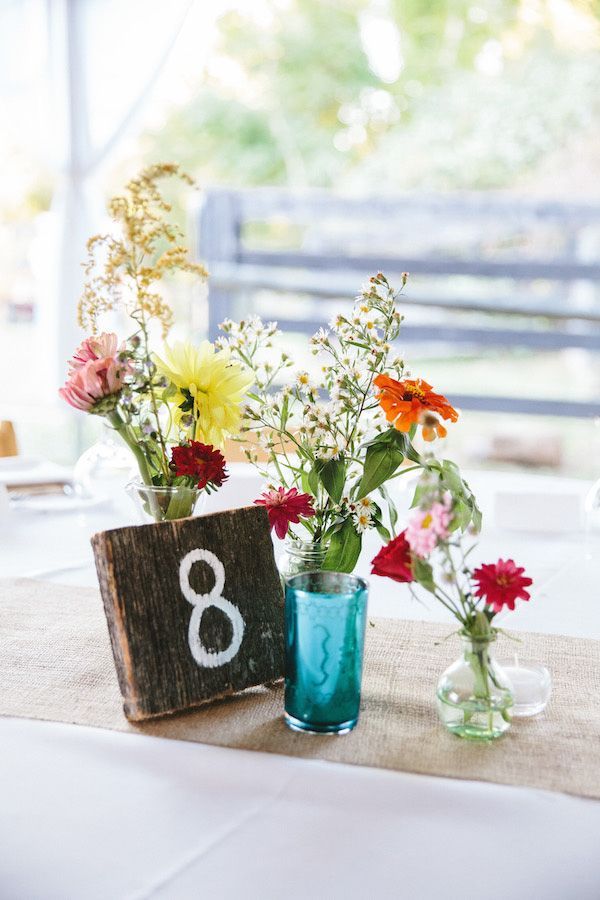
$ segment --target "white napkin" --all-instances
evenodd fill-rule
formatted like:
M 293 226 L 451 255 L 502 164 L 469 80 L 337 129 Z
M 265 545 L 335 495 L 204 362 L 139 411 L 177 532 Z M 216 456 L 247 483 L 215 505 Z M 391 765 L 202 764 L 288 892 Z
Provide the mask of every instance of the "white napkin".
M 562 491 L 543 492 L 539 491 L 498 491 L 494 498 L 494 520 L 497 527 L 517 531 L 545 533 L 564 533 L 581 531 L 584 526 L 584 509 L 582 494 L 566 489 Z

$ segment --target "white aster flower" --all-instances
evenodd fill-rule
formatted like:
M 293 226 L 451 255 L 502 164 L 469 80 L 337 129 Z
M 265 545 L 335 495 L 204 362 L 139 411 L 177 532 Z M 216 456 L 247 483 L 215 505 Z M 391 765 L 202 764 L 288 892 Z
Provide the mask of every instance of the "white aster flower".
M 264 410 L 269 411 L 277 411 L 279 407 L 278 395 L 274 394 L 268 394 L 265 399 L 263 405 Z
M 360 534 L 368 530 L 372 524 L 372 518 L 370 512 L 367 510 L 360 509 L 352 516 L 356 531 Z
M 333 331 L 338 332 L 346 326 L 347 322 L 344 316 L 340 314 L 338 314 L 330 321 L 329 326 Z
M 318 345 L 325 346 L 329 343 L 329 339 L 328 332 L 324 328 L 320 328 L 310 339 L 311 343 Z
M 367 496 L 360 499 L 357 504 L 361 511 L 363 511 L 371 513 L 373 510 L 375 505 L 373 501 L 370 497 Z
M 297 374 L 296 379 L 296 383 L 300 390 L 309 393 L 316 393 L 317 388 L 313 381 L 308 372 L 302 371 Z
M 331 447 L 327 446 L 321 446 L 316 449 L 316 454 L 319 459 L 323 461 L 328 461 L 334 458 L 333 451 Z
M 272 449 L 273 445 L 273 441 L 270 433 L 266 432 L 262 432 L 259 436 L 258 440 L 261 446 L 265 449 Z

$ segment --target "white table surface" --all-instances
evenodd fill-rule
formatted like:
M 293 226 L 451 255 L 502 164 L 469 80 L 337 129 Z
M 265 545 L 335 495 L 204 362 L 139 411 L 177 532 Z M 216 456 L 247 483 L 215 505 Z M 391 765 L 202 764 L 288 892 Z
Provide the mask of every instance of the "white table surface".
M 91 898 L 261 898 L 393 898 L 477 900 L 598 900 L 600 896 L 600 803 L 554 793 L 303 760 L 52 723 L 0 718 L 0 899 Z M 550 535 L 495 528 L 493 517 L 494 495 L 507 490 L 584 496 L 589 484 L 561 479 L 474 472 L 470 481 L 488 518 L 477 557 L 491 561 L 501 555 L 514 557 L 536 579 L 531 602 L 505 618 L 504 626 L 600 638 L 599 555 L 597 543 L 566 523 L 564 532 Z M 132 521 L 126 501 L 81 513 L 49 514 L 14 512 L 0 520 L 0 576 L 31 576 L 73 584 L 95 584 L 89 540 L 91 532 Z M 371 580 L 370 614 L 447 621 L 442 610 L 413 603 L 404 587 L 377 578 Z M 211 499 L 211 510 L 253 501 L 260 486 L 251 470 L 240 463 L 225 488 Z M 365 574 L 379 543 L 375 537 L 366 547 L 358 570 Z M 528 519 L 527 502 L 515 497 L 515 524 Z M 399 500 L 407 506 L 407 491 Z

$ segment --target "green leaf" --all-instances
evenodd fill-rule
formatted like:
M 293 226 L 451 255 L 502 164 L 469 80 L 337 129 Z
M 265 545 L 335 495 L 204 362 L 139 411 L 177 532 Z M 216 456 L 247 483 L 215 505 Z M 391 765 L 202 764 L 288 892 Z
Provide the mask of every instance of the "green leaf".
M 387 503 L 388 515 L 393 530 L 398 522 L 398 512 L 395 504 L 388 490 L 383 485 L 378 489 Z
M 435 584 L 432 567 L 426 560 L 414 555 L 413 559 L 412 568 L 415 579 L 420 584 L 427 590 L 433 594 L 435 590 Z
M 459 496 L 465 493 L 465 487 L 456 464 L 449 460 L 442 460 L 442 476 L 445 483 L 449 490 L 454 494 Z
M 453 497 L 455 508 L 455 528 L 459 528 L 464 531 L 471 522 L 476 531 L 481 530 L 482 514 L 478 507 L 475 496 L 467 483 L 462 477 L 456 464 L 450 460 L 444 460 L 436 465 L 441 487 L 449 491 Z M 429 468 L 435 468 L 431 463 Z
M 416 507 L 420 504 L 422 498 L 431 490 L 431 485 L 424 483 L 417 483 L 414 493 L 410 508 L 412 509 Z
M 345 457 L 341 456 L 337 459 L 333 459 L 328 461 L 317 460 L 314 465 L 314 470 L 326 491 L 335 503 L 339 503 L 342 498 L 344 490 L 346 475 Z
M 343 520 L 339 520 L 330 525 L 322 536 L 321 541 L 325 544 L 330 540 L 332 536 L 340 531 L 344 523 Z
M 398 520 L 398 513 L 395 505 L 388 491 L 384 485 L 380 485 L 378 489 L 381 495 L 386 500 L 391 528 L 394 530 Z
M 387 543 L 389 543 L 391 539 L 391 535 L 388 529 L 383 525 L 381 521 L 375 521 L 375 526 L 378 533 L 383 539 Z
M 407 458 L 416 464 L 421 466 L 425 466 L 424 460 L 410 442 L 407 442 L 408 444 L 405 454 Z
M 452 531 L 457 529 L 464 530 L 468 525 L 471 520 L 471 507 L 462 499 L 456 499 L 454 504 L 453 515 Z
M 386 482 L 396 471 L 403 461 L 405 455 L 398 449 L 389 443 L 376 443 L 368 447 L 365 459 L 362 477 L 357 490 L 357 499 L 365 497 Z
M 302 470 L 301 475 L 301 484 L 303 492 L 311 494 L 312 492 L 310 488 L 309 478 L 310 472 L 307 473 L 306 471 Z
M 281 431 L 285 430 L 289 415 L 289 395 L 285 394 L 282 405 L 281 416 Z
M 379 433 L 364 445 L 368 447 L 375 446 L 381 444 L 394 444 L 396 441 L 395 435 L 397 430 L 392 427 L 385 430 Z
M 360 555 L 362 543 L 362 539 L 355 529 L 352 521 L 349 517 L 344 522 L 340 530 L 332 536 L 323 565 L 324 570 L 348 573 L 353 571 Z
M 307 492 L 316 498 L 318 494 L 319 488 L 319 477 L 313 466 L 308 473 L 307 478 Z

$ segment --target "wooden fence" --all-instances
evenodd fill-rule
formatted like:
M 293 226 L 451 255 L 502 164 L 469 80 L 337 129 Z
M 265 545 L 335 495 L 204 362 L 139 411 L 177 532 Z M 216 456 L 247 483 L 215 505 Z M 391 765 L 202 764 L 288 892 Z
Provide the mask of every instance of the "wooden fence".
M 311 333 L 326 322 L 326 317 L 314 314 L 305 319 L 306 299 L 325 300 L 353 297 L 369 275 L 382 270 L 393 284 L 404 270 L 412 276 L 402 304 L 419 308 L 428 320 L 404 323 L 402 342 L 441 343 L 461 352 L 476 352 L 488 348 L 533 351 L 575 348 L 596 353 L 600 350 L 600 206 L 539 201 L 495 194 L 419 195 L 355 199 L 322 192 L 296 192 L 282 189 L 263 188 L 239 191 L 216 189 L 206 192 L 198 216 L 198 256 L 210 268 L 209 329 L 214 339 L 220 320 L 246 313 L 259 291 L 277 295 L 277 319 L 287 328 Z M 600 416 L 600 401 L 573 400 L 560 377 L 556 378 L 556 395 L 550 399 L 522 396 L 471 394 L 451 397 L 456 404 L 468 409 L 581 417 Z

